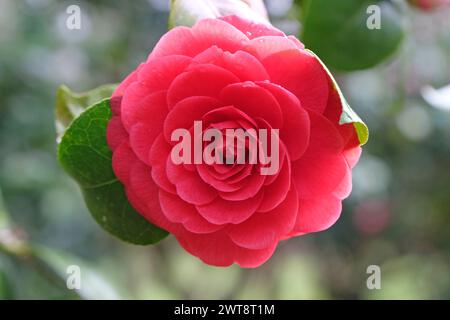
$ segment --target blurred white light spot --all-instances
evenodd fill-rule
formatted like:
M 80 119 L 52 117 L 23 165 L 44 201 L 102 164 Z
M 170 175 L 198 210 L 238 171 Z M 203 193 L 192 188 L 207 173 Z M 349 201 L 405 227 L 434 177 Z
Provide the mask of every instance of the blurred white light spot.
M 426 138 L 430 134 L 432 130 L 432 126 L 430 117 L 423 107 L 417 106 L 411 106 L 406 108 L 398 115 L 396 119 L 396 123 L 401 133 L 407 138 L 413 141 L 420 141 Z
M 436 89 L 430 86 L 426 86 L 422 88 L 421 93 L 424 100 L 432 106 L 438 109 L 450 111 L 450 84 L 440 89 Z

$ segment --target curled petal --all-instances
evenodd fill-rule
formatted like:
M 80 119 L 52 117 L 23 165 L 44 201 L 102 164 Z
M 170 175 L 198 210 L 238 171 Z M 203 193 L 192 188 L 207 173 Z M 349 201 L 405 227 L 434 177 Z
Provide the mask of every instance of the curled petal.
M 272 94 L 265 89 L 251 82 L 240 83 L 232 84 L 223 89 L 220 96 L 224 104 L 231 105 L 239 109 L 253 118 L 257 118 L 259 117 L 265 119 L 274 128 L 281 128 L 283 124 L 283 119 L 280 106 Z
M 150 150 L 149 157 L 149 162 L 151 166 L 152 170 L 152 177 L 155 183 L 161 188 L 167 192 L 174 194 L 176 194 L 176 190 L 175 185 L 171 183 L 167 177 L 166 168 L 167 159 L 168 159 L 170 155 L 171 149 L 170 145 L 166 141 L 161 133 L 156 139 L 152 146 Z
M 171 55 L 158 58 L 152 58 L 139 69 L 137 80 L 143 84 L 148 92 L 167 91 L 170 85 L 176 77 L 181 73 L 192 63 L 192 59 L 189 57 L 178 55 Z
M 170 155 L 167 159 L 166 169 L 168 180 L 176 186 L 177 194 L 185 201 L 197 205 L 205 205 L 211 203 L 217 196 L 217 191 L 202 181 L 197 172 L 194 172 L 186 170 L 183 165 L 175 165 L 172 161 Z
M 195 39 L 195 46 L 200 52 L 214 45 L 222 49 L 233 53 L 242 48 L 247 43 L 248 39 L 243 33 L 233 26 L 226 22 L 218 19 L 202 19 L 195 24 L 192 29 L 192 33 Z
M 216 46 L 213 46 L 195 57 L 194 60 L 198 63 L 210 63 L 221 67 L 232 72 L 235 75 L 242 81 L 261 81 L 268 80 L 269 76 L 260 61 L 249 53 L 240 50 L 234 53 L 224 51 Z
M 222 89 L 228 85 L 234 83 L 239 82 L 239 78 L 229 71 L 211 64 L 197 65 L 177 77 L 172 83 L 169 89 L 167 98 L 169 107 L 170 109 L 180 101 L 186 98 L 196 96 L 207 96 L 217 98 Z
M 180 55 L 187 56 L 191 57 L 195 55 L 198 51 L 195 40 L 193 36 L 190 28 L 182 26 L 174 28 L 161 37 L 152 52 L 149 56 L 149 60 L 156 58 L 173 55 Z
M 197 206 L 199 212 L 205 219 L 214 224 L 226 224 L 228 223 L 237 224 L 241 223 L 250 217 L 258 209 L 263 197 L 263 193 L 261 192 L 254 197 L 243 201 L 228 201 L 218 197 L 210 203 L 205 205 Z
M 182 200 L 176 195 L 171 194 L 160 190 L 159 193 L 159 199 L 163 213 L 171 222 L 176 223 L 180 223 L 189 231 L 195 233 L 211 233 L 220 230 L 222 226 L 209 223 L 204 218 L 200 216 L 195 207 L 187 203 Z
M 291 188 L 291 170 L 289 161 L 285 161 L 285 162 L 275 180 L 264 188 L 264 198 L 259 208 L 258 207 L 258 212 L 267 212 L 272 210 L 276 208 L 280 203 L 284 201 L 288 192 Z
M 182 100 L 173 107 L 165 119 L 164 124 L 164 135 L 167 141 L 171 141 L 171 134 L 177 129 L 189 129 L 194 126 L 194 121 L 201 120 L 204 115 L 210 111 L 215 109 L 221 106 L 221 103 L 216 98 L 201 96 L 193 96 Z
M 298 98 L 291 93 L 280 86 L 270 83 L 257 83 L 259 85 L 269 91 L 277 100 L 281 108 L 283 116 L 283 127 L 280 131 L 280 137 L 286 147 L 287 147 L 291 161 L 295 161 L 301 157 L 305 151 L 308 145 L 310 137 L 310 121 L 308 113 L 303 108 L 300 104 Z
M 281 204 L 271 211 L 266 213 L 257 213 L 241 224 L 229 226 L 226 231 L 232 240 L 234 242 L 238 245 L 250 249 L 263 249 L 272 245 L 292 230 L 295 224 L 298 210 L 298 199 L 296 190 L 292 188 L 287 195 L 286 199 Z

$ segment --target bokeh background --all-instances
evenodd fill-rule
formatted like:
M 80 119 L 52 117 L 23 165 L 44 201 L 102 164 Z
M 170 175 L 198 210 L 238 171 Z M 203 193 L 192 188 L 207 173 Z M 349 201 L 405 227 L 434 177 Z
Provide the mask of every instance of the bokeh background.
M 83 91 L 105 83 L 118 82 L 145 58 L 161 35 L 167 30 L 168 0 L 105 1 L 0 0 L 0 184 L 4 205 L 0 212 L 0 240 L 16 249 L 11 252 L 0 245 L 0 299 L 76 299 L 81 298 L 202 299 L 347 299 L 435 299 L 450 298 L 450 112 L 434 108 L 424 101 L 419 91 L 426 85 L 441 87 L 450 83 L 450 9 L 441 9 L 431 13 L 407 10 L 407 36 L 396 54 L 376 67 L 362 71 L 337 74 L 337 79 L 350 104 L 369 126 L 372 135 L 354 172 L 354 192 L 345 202 L 341 219 L 328 231 L 296 238 L 281 244 L 271 260 L 258 269 L 244 270 L 234 266 L 226 269 L 207 266 L 181 249 L 172 236 L 155 246 L 142 247 L 125 244 L 100 229 L 87 210 L 76 185 L 57 164 L 54 122 L 54 94 L 59 84 L 64 83 L 76 91 Z M 289 34 L 297 34 L 302 25 L 295 19 L 299 9 L 289 0 L 265 1 L 274 24 Z M 71 31 L 65 27 L 66 7 L 76 3 L 82 8 L 82 30 Z M 80 265 L 82 274 L 82 290 L 75 292 L 65 288 L 66 266 Z M 379 265 L 382 272 L 382 290 L 369 290 L 366 285 L 368 265 Z

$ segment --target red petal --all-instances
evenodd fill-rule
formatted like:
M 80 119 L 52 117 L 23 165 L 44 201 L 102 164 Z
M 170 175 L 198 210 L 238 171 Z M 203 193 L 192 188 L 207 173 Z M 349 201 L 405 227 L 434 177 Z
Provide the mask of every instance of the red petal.
M 150 164 L 149 159 L 149 153 L 154 141 L 162 131 L 158 129 L 160 128 L 150 126 L 142 123 L 139 123 L 131 127 L 130 134 L 130 145 L 134 152 L 138 157 L 141 161 L 148 165 Z
M 305 151 L 308 145 L 310 136 L 310 121 L 308 113 L 304 110 L 296 96 L 291 93 L 280 86 L 270 83 L 258 82 L 258 84 L 267 90 L 278 100 L 283 116 L 283 127 L 280 131 L 280 137 L 288 150 L 291 161 L 298 160 Z
M 298 48 L 297 44 L 292 41 L 286 37 L 274 36 L 264 36 L 250 41 L 246 50 L 262 60 L 268 57 L 273 54 L 288 50 L 297 50 Z
M 130 96 L 128 96 L 128 90 L 125 95 L 131 99 L 125 99 L 122 108 L 122 120 L 125 127 L 129 130 L 131 126 L 139 122 L 140 122 L 152 128 L 156 132 L 162 132 L 164 121 L 168 113 L 168 110 L 166 100 L 166 92 L 160 91 L 152 94 L 138 101 L 134 101 L 130 94 Z
M 130 179 L 129 184 L 126 185 L 127 189 L 127 195 L 128 199 L 135 209 L 148 220 L 154 224 L 172 233 L 181 232 L 183 230 L 181 226 L 170 222 L 163 214 L 159 203 L 158 188 L 150 177 L 150 168 L 139 162 L 135 163 L 133 166 L 130 175 Z
M 240 201 L 248 199 L 254 197 L 261 189 L 264 183 L 266 176 L 254 172 L 245 180 L 245 184 L 238 190 L 229 192 L 220 192 L 220 197 L 225 200 L 234 201 Z
M 250 217 L 257 209 L 261 203 L 263 194 L 261 193 L 252 198 L 242 201 L 228 201 L 218 197 L 213 201 L 207 205 L 197 206 L 197 209 L 199 212 L 205 219 L 214 224 L 225 224 L 229 223 L 236 224 L 241 223 Z
M 290 232 L 293 228 L 295 224 L 298 210 L 298 199 L 296 190 L 293 187 L 289 192 L 285 200 L 280 205 L 270 212 L 264 213 L 256 213 L 244 222 L 238 225 L 229 226 L 226 231 L 232 240 L 234 242 L 238 245 L 250 249 L 264 249 L 278 242 L 278 240 Z
M 128 142 L 126 141 L 118 146 L 115 150 L 112 157 L 112 167 L 114 172 L 116 176 L 121 182 L 125 184 L 128 182 L 129 178 L 130 171 L 133 164 L 139 161 L 137 157 L 134 153 L 130 147 Z
M 193 96 L 182 100 L 173 107 L 167 116 L 164 123 L 164 135 L 167 141 L 170 142 L 172 133 L 177 129 L 189 129 L 194 126 L 194 121 L 201 120 L 203 115 L 217 108 L 221 105 L 217 99 L 203 96 Z
M 115 150 L 123 141 L 127 140 L 128 136 L 128 134 L 124 128 L 122 124 L 121 118 L 117 116 L 113 116 L 111 120 L 109 121 L 107 129 L 107 141 L 110 148 L 110 149 Z
M 280 106 L 272 94 L 265 89 L 251 82 L 244 82 L 230 85 L 221 91 L 221 101 L 225 104 L 234 106 L 253 118 L 259 117 L 265 119 L 274 128 L 281 128 L 283 123 Z
M 172 55 L 194 56 L 199 50 L 197 47 L 196 42 L 193 36 L 190 28 L 182 26 L 174 28 L 161 37 L 159 41 L 156 45 L 149 57 L 149 60 L 155 58 L 167 56 Z
M 188 171 L 181 165 L 175 165 L 172 161 L 171 157 L 167 158 L 166 170 L 168 179 L 176 186 L 177 194 L 184 200 L 192 204 L 199 205 L 205 205 L 211 203 L 217 196 L 217 191 L 202 181 L 197 172 Z
M 362 148 L 360 147 L 355 147 L 357 148 L 348 149 L 344 151 L 344 155 L 351 169 L 352 168 L 358 163 L 356 162 L 358 162 L 362 152 Z
M 273 82 L 279 84 L 293 93 L 299 98 L 301 105 L 305 108 L 315 111 L 322 114 L 327 105 L 328 97 L 328 76 L 319 61 L 311 54 L 306 51 L 296 49 L 275 53 L 268 57 L 262 61 Z
M 241 18 L 235 15 L 229 15 L 231 16 L 220 17 L 219 19 L 227 22 L 235 27 L 243 33 L 250 39 L 252 39 L 263 36 L 284 36 L 283 32 L 271 26 L 259 23 L 256 23 L 246 19 Z
M 254 268 L 260 266 L 271 257 L 276 247 L 276 244 L 261 250 L 251 250 L 242 248 L 234 244 L 223 231 L 219 231 L 213 234 L 203 235 L 188 233 L 181 235 L 176 235 L 178 240 L 185 250 L 196 256 L 206 263 L 212 265 L 225 267 L 235 263 L 244 268 Z
M 259 208 L 258 207 L 258 212 L 267 212 L 272 210 L 278 206 L 285 199 L 287 194 L 291 187 L 291 176 L 290 161 L 286 160 L 281 169 L 276 179 L 271 184 L 267 185 L 264 189 L 264 198 Z
M 332 226 L 338 219 L 340 215 L 342 207 L 342 203 L 341 200 L 331 195 L 327 195 L 319 198 L 305 199 L 300 199 L 297 219 L 296 224 L 292 233 L 291 236 L 294 236 L 300 234 L 322 231 Z
M 214 45 L 226 51 L 235 52 L 245 46 L 248 39 L 243 33 L 228 23 L 218 19 L 201 19 L 192 28 L 192 33 L 196 41 L 194 47 L 200 52 Z
M 152 146 L 150 150 L 149 157 L 149 161 L 152 168 L 152 177 L 156 184 L 161 188 L 166 191 L 171 193 L 176 194 L 176 189 L 174 185 L 168 180 L 166 170 L 166 166 L 167 160 L 170 156 L 171 149 L 169 144 L 165 140 L 161 133 L 156 139 Z
M 129 86 L 125 92 L 121 104 L 121 116 L 123 117 L 122 121 L 125 128 L 127 132 L 132 124 L 134 114 L 141 105 L 145 98 L 152 96 L 140 82 L 135 82 Z M 159 95 L 162 93 L 156 93 Z
M 218 191 L 226 192 L 230 192 L 238 190 L 242 187 L 242 184 L 231 184 L 226 181 L 223 181 L 218 179 L 212 175 L 208 169 L 207 165 L 202 164 L 197 166 L 197 170 L 200 176 L 204 182 L 210 185 Z
M 138 76 L 138 81 L 144 84 L 149 92 L 166 91 L 175 78 L 180 74 L 192 63 L 192 59 L 189 57 L 177 55 L 172 55 L 159 58 L 152 58 L 139 69 Z
M 136 70 L 129 74 L 119 85 L 115 90 L 112 95 L 112 98 L 117 98 L 123 96 L 123 95 L 125 91 L 130 85 L 136 81 L 137 81 L 137 73 L 139 69 L 142 66 L 139 66 Z
M 346 170 L 345 174 L 341 181 L 336 188 L 333 193 L 334 196 L 339 199 L 343 199 L 347 198 L 350 194 L 352 189 L 352 176 L 350 168 Z
M 193 67 L 186 72 L 178 76 L 172 83 L 168 92 L 168 102 L 169 108 L 173 107 L 180 101 L 186 98 L 194 96 L 201 96 L 218 97 L 221 90 L 228 85 L 234 83 L 239 82 L 238 78 L 230 72 L 224 69 L 211 64 L 205 64 L 203 65 L 198 65 Z
M 238 51 L 235 53 L 225 52 L 216 46 L 213 46 L 195 57 L 194 60 L 199 63 L 210 63 L 218 66 L 230 71 L 242 81 L 252 80 L 253 81 L 259 81 L 268 80 L 269 77 L 265 69 L 262 65 L 260 61 L 248 53 L 243 51 Z
M 333 192 L 339 185 L 349 169 L 346 161 L 342 154 L 342 140 L 335 126 L 326 118 L 314 112 L 309 112 L 311 123 L 311 135 L 309 147 L 303 156 L 298 160 L 292 163 L 292 177 L 301 198 L 308 198 Z
M 174 223 L 181 223 L 189 231 L 195 233 L 211 233 L 216 231 L 222 228 L 224 226 L 216 225 L 212 224 L 208 222 L 202 217 L 200 216 L 195 207 L 187 203 L 182 200 L 176 195 L 171 194 L 160 190 L 159 193 L 160 204 L 163 212 L 170 221 Z

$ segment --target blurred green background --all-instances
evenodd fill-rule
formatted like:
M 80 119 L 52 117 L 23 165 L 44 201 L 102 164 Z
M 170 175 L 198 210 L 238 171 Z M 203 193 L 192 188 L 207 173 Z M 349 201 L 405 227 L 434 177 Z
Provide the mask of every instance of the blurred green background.
M 13 246 L 14 251 L 0 250 L 0 299 L 130 298 L 145 299 L 199 298 L 208 299 L 347 299 L 408 299 L 450 298 L 450 117 L 450 113 L 428 106 L 419 93 L 424 84 L 441 87 L 450 83 L 450 9 L 425 14 L 411 9 L 406 10 L 407 36 L 394 57 L 371 69 L 337 75 L 337 79 L 354 110 L 365 120 L 371 131 L 371 137 L 355 170 L 353 193 L 345 202 L 341 219 L 328 231 L 296 238 L 281 244 L 271 260 L 258 269 L 244 270 L 235 266 L 226 269 L 210 267 L 183 251 L 171 236 L 156 246 L 141 247 L 124 244 L 100 229 L 87 211 L 77 186 L 60 168 L 55 158 L 54 93 L 61 82 L 79 92 L 106 83 L 119 82 L 144 59 L 167 28 L 168 0 L 105 1 L 0 0 L 0 183 L 6 209 L 0 209 L 0 240 Z M 291 34 L 297 34 L 301 26 L 296 19 L 299 10 L 288 0 L 266 1 L 274 25 Z M 82 290 L 78 292 L 65 288 L 66 268 L 70 265 L 80 265 L 82 274 Z M 82 12 L 82 30 L 66 29 L 66 9 L 71 3 L 80 5 Z M 366 285 L 368 265 L 380 265 L 382 274 L 382 290 L 369 290 Z M 17 228 L 5 230 L 8 218 Z

